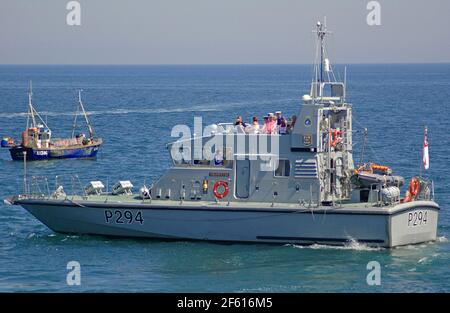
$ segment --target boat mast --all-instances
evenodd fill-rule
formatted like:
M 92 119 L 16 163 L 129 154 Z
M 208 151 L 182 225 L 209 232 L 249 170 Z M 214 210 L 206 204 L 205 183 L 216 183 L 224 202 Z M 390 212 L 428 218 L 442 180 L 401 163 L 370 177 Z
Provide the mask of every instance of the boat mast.
M 366 128 L 363 129 L 362 145 L 360 154 L 359 165 L 362 166 L 363 164 L 365 151 L 365 147 L 367 143 L 368 133 L 368 129 Z
M 27 184 L 27 162 L 26 164 L 27 156 L 27 150 L 23 151 L 24 172 L 23 173 L 23 183 L 24 195 L 28 195 Z
M 72 137 L 73 139 L 75 135 L 75 131 L 77 124 L 77 119 L 79 112 L 79 105 L 77 105 L 77 109 L 75 113 L 73 125 L 72 132 Z
M 312 31 L 317 35 L 316 55 L 315 62 L 315 75 L 313 83 L 313 89 L 311 93 L 314 98 L 318 98 L 322 97 L 322 85 L 325 81 L 325 72 L 330 72 L 331 70 L 329 62 L 325 55 L 325 36 L 332 33 L 326 29 L 326 16 L 323 23 L 318 21 L 316 25 L 316 30 Z M 329 73 L 328 75 L 328 80 L 330 80 Z
M 84 108 L 84 106 L 81 99 L 81 94 L 82 90 L 80 89 L 78 94 L 78 98 L 79 104 L 83 112 L 87 126 L 88 126 L 90 137 L 90 139 L 94 139 L 93 138 L 94 133 L 93 128 L 90 123 L 86 112 Z
M 32 89 L 32 82 L 30 79 L 29 84 L 28 101 L 29 99 L 28 106 L 27 125 L 27 129 L 29 128 L 30 118 L 31 116 L 32 126 L 32 127 L 36 127 L 36 122 L 34 114 L 34 109 L 32 103 L 32 94 L 33 96 Z
M 323 77 L 324 54 L 324 38 L 326 34 L 326 29 L 323 24 L 319 21 L 317 23 L 317 34 L 320 41 L 320 81 L 321 83 L 324 82 Z
M 36 122 L 36 116 L 42 124 L 42 125 L 50 131 L 51 131 L 47 124 L 40 115 L 35 109 L 32 103 L 32 94 L 33 96 L 32 89 L 32 83 L 30 80 L 29 85 L 29 90 L 28 95 L 29 101 L 28 105 L 27 124 L 27 129 L 30 128 L 30 117 L 31 119 L 31 127 L 36 128 L 39 126 Z

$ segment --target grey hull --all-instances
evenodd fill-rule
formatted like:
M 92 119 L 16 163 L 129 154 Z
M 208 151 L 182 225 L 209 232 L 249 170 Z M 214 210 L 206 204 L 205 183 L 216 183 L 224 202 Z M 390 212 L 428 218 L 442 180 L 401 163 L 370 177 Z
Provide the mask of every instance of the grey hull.
M 328 208 L 309 210 L 302 210 L 283 207 L 260 208 L 252 207 L 229 207 L 218 205 L 191 206 L 177 205 L 166 207 L 150 204 L 99 203 L 60 201 L 21 200 L 16 202 L 25 208 L 39 220 L 55 232 L 129 237 L 133 237 L 241 242 L 284 243 L 309 244 L 318 243 L 322 244 L 341 245 L 353 240 L 373 246 L 391 247 L 435 240 L 439 207 L 433 201 L 420 201 L 398 205 L 387 210 L 368 208 Z M 426 222 L 414 220 L 414 213 L 426 216 Z
M 175 204 L 171 205 L 144 204 L 71 202 L 67 200 L 21 200 L 16 202 L 55 232 L 130 237 L 142 237 L 147 238 L 247 242 L 311 244 L 316 243 L 322 244 L 341 245 L 353 240 L 373 246 L 390 247 L 436 240 L 437 223 L 439 206 L 433 201 L 419 201 L 395 206 L 388 209 L 362 208 L 325 208 L 312 210 L 284 207 L 231 207 L 224 204 L 194 205 Z M 422 214 L 420 221 L 416 218 Z

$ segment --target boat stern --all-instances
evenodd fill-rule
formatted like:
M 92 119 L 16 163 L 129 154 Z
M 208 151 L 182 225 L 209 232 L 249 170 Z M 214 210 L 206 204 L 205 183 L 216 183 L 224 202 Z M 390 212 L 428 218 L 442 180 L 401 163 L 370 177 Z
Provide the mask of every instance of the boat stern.
M 433 201 L 413 201 L 396 205 L 393 209 L 389 219 L 389 246 L 392 247 L 419 243 L 433 241 L 437 240 L 437 228 L 439 211 L 440 209 L 438 204 Z

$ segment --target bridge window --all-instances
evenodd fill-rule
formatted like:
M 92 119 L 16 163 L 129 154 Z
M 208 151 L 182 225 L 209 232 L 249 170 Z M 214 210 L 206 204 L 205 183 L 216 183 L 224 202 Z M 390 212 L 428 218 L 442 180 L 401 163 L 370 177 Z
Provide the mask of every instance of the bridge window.
M 171 149 L 170 151 L 172 160 L 175 166 L 176 165 L 187 165 L 191 164 L 191 152 L 189 147 L 184 146 L 180 146 L 178 149 Z
M 174 165 L 179 166 L 187 166 L 210 167 L 216 167 L 233 168 L 233 156 L 231 148 L 219 149 L 212 155 L 206 154 L 203 151 L 203 159 L 199 159 L 195 158 L 191 152 L 190 148 L 186 146 L 182 146 L 177 149 L 171 149 L 171 155 Z

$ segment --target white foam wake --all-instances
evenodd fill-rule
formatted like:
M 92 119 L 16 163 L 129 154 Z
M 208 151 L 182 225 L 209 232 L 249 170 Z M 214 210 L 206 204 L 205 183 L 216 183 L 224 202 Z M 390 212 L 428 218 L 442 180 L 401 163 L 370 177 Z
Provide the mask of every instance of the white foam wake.
M 447 238 L 444 236 L 438 236 L 436 241 L 440 243 L 447 242 L 448 242 L 448 238 Z
M 110 110 L 100 110 L 86 111 L 90 115 L 101 115 L 132 114 L 149 114 L 172 113 L 194 112 L 198 112 L 221 111 L 225 108 L 236 107 L 246 107 L 250 105 L 263 104 L 283 103 L 294 100 L 296 99 L 275 99 L 277 100 L 266 101 L 268 100 L 254 101 L 228 102 L 207 103 L 193 106 L 187 106 L 175 108 L 145 108 L 149 104 L 141 104 L 139 109 L 122 109 L 122 108 Z M 38 113 L 42 116 L 74 116 L 76 112 L 64 112 L 42 111 Z M 12 112 L 10 113 L 0 113 L 0 118 L 6 118 L 27 117 L 27 112 Z
M 200 112 L 217 111 L 219 108 L 195 107 L 185 108 L 161 109 L 156 109 L 152 108 L 146 109 L 121 109 L 109 110 L 87 111 L 87 115 L 112 115 L 135 114 L 151 114 L 172 113 L 195 112 Z M 76 112 L 59 112 L 47 111 L 43 111 L 38 113 L 43 117 L 66 116 L 74 116 Z M 9 118 L 26 117 L 28 113 L 18 112 L 12 113 L 0 113 L 0 118 Z
M 357 240 L 353 239 L 349 239 L 349 242 L 341 246 L 338 246 L 321 244 L 303 245 L 289 244 L 286 246 L 291 246 L 295 248 L 301 249 L 326 250 L 343 250 L 366 251 L 377 251 L 384 250 L 384 248 L 380 247 L 371 247 L 366 244 L 358 242 Z

